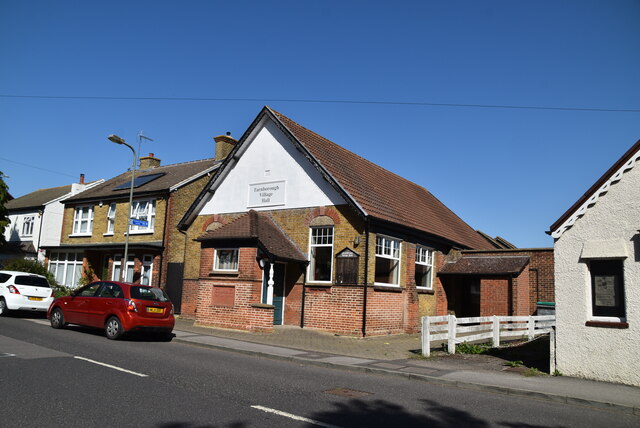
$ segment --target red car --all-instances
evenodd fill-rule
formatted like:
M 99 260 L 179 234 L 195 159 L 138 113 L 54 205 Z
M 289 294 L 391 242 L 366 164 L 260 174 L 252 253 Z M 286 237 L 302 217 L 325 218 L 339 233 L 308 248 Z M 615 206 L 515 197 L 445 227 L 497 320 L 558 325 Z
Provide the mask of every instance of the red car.
M 163 290 L 159 288 L 135 284 L 107 281 L 97 281 L 73 291 L 70 296 L 66 296 L 55 299 L 49 308 L 47 315 L 52 327 L 56 329 L 64 328 L 68 323 L 105 329 L 106 337 L 110 339 L 119 339 L 125 332 L 144 330 L 159 332 L 168 337 L 172 332 L 175 322 L 173 305 Z

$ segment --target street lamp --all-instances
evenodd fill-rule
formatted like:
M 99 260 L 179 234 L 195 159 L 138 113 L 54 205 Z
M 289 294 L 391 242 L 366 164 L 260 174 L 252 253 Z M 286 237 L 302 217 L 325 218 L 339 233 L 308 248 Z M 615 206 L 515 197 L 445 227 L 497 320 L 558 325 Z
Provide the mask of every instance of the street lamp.
M 112 134 L 108 136 L 109 140 L 117 144 L 126 146 L 132 151 L 133 155 L 133 162 L 131 170 L 132 171 L 129 198 L 129 206 L 128 210 L 129 214 L 127 220 L 127 224 L 125 236 L 125 242 L 124 257 L 121 261 L 120 277 L 119 279 L 121 283 L 127 277 L 122 273 L 125 272 L 128 260 L 128 246 L 129 240 L 130 222 L 132 206 L 132 202 L 136 165 L 137 155 L 135 149 L 130 145 L 125 142 L 125 140 L 118 136 Z

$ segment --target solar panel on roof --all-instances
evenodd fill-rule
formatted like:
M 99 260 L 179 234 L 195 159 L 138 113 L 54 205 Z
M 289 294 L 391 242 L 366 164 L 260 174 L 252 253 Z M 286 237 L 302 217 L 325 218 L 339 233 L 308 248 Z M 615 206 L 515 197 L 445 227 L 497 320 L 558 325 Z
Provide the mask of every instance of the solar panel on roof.
M 164 173 L 157 173 L 155 174 L 151 174 L 139 176 L 134 178 L 133 188 L 137 188 L 140 187 L 166 174 Z M 129 189 L 131 185 L 131 181 L 127 181 L 127 182 L 120 185 L 111 190 L 120 190 Z

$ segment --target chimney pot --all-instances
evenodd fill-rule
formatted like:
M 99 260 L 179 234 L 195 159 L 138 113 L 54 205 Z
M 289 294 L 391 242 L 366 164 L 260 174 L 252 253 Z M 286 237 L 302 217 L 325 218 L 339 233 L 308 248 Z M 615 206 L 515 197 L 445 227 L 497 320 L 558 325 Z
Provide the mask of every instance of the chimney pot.
M 85 174 L 80 174 L 79 180 L 79 184 L 84 184 L 85 182 Z

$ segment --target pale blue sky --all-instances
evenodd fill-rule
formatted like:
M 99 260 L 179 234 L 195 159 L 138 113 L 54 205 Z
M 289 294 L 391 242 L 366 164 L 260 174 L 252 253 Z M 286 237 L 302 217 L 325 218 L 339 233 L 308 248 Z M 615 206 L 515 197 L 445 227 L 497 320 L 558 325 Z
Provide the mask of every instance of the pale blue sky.
M 640 1 L 354 1 L 20 1 L 0 0 L 0 124 L 2 144 L 0 164 L 14 197 L 42 188 L 68 184 L 84 172 L 89 180 L 112 177 L 130 166 L 130 151 L 105 139 L 112 132 L 134 143 L 140 129 L 156 142 L 143 144 L 142 155 L 153 152 L 166 164 L 211 157 L 214 151 L 212 137 L 228 131 L 239 138 L 265 103 L 335 142 L 376 163 L 427 188 L 473 227 L 506 238 L 521 247 L 552 246 L 552 240 L 543 232 L 640 137 Z M 556 107 L 632 110 L 636 112 L 513 109 L 422 105 L 294 102 L 277 100 L 336 100 Z M 258 101 L 136 100 L 122 98 L 174 98 L 253 99 Z M 76 97 L 80 98 L 18 98 L 9 96 Z M 110 99 L 84 99 L 80 97 L 114 97 Z

